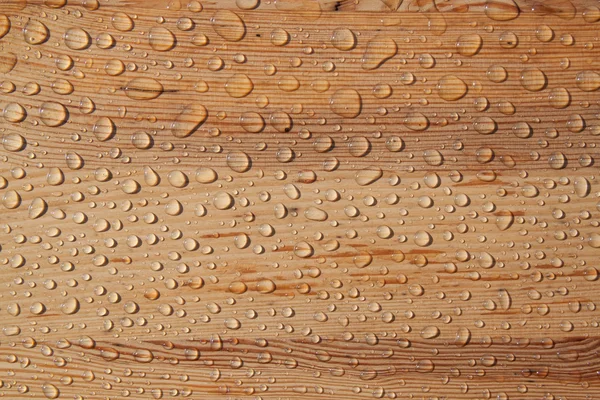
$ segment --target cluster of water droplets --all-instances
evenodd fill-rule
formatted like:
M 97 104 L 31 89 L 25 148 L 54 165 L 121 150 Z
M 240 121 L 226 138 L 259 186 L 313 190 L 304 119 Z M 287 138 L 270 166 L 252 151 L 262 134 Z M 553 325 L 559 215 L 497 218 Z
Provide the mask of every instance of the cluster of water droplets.
M 503 399 L 531 396 L 547 399 L 570 397 L 569 384 L 584 391 L 596 387 L 600 365 L 593 359 L 599 320 L 595 300 L 600 240 L 595 162 L 599 129 L 598 5 L 577 8 L 567 0 L 542 1 L 520 6 L 512 0 L 488 0 L 467 19 L 459 14 L 471 6 L 434 1 L 320 2 L 305 0 L 236 0 L 224 7 L 195 0 L 173 1 L 163 10 L 124 7 L 120 2 L 47 0 L 41 5 L 15 1 L 0 11 L 0 260 L 1 276 L 0 394 L 7 398 L 164 398 L 215 395 L 237 398 L 363 397 L 396 398 L 469 396 Z M 361 20 L 346 17 L 377 10 Z

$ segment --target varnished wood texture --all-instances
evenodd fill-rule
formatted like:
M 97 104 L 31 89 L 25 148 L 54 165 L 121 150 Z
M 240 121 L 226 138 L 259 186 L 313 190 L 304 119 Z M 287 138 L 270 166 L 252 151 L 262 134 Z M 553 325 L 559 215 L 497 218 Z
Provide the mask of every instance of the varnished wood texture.
M 0 397 L 8 399 L 218 399 L 597 399 L 600 395 L 598 257 L 600 247 L 598 165 L 600 61 L 600 13 L 598 1 L 553 1 L 252 0 L 219 1 L 1 0 L 0 13 Z

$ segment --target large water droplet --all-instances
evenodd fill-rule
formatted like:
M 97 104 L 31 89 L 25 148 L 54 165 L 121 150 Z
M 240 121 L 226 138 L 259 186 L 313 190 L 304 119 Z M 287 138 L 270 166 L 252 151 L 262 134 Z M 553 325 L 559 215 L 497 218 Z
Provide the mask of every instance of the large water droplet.
M 360 114 L 362 106 L 362 100 L 360 94 L 356 90 L 349 88 L 343 88 L 337 90 L 330 99 L 330 107 L 333 112 L 345 118 L 355 118 Z
M 46 25 L 41 22 L 36 20 L 30 19 L 26 24 L 23 29 L 24 38 L 27 43 L 34 45 L 38 45 L 43 43 L 48 40 L 50 33 Z
M 157 51 L 161 51 L 161 52 L 170 50 L 174 48 L 176 44 L 176 39 L 174 34 L 168 29 L 164 27 L 152 27 L 148 35 L 149 39 L 149 43 L 152 48 Z
M 443 99 L 447 101 L 454 101 L 459 99 L 465 96 L 467 92 L 467 85 L 459 78 L 453 75 L 446 75 L 439 80 L 437 86 L 438 95 Z
M 239 41 L 244 38 L 246 31 L 245 25 L 242 19 L 235 13 L 229 10 L 220 10 L 215 13 L 211 19 L 211 23 L 215 32 L 225 40 L 234 42 Z
M 152 78 L 139 77 L 131 80 L 127 84 L 124 88 L 126 95 L 130 98 L 136 100 L 151 100 L 156 98 L 160 96 L 163 92 L 164 88 L 160 82 Z
M 176 117 L 171 126 L 173 136 L 180 138 L 184 138 L 189 136 L 197 130 L 205 121 L 208 115 L 206 108 L 202 105 L 198 104 L 190 104 L 184 108 L 184 110 Z
M 383 36 L 379 36 L 372 39 L 368 42 L 367 46 L 362 58 L 362 68 L 366 70 L 372 70 L 377 68 L 383 64 L 383 63 L 396 55 L 398 49 L 395 41 L 391 38 Z

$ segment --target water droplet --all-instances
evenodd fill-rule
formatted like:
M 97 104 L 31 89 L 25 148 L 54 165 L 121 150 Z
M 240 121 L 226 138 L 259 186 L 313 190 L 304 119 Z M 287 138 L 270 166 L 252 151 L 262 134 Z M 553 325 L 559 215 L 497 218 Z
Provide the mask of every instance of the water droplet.
M 483 42 L 482 37 L 478 34 L 464 34 L 459 37 L 456 43 L 456 48 L 459 54 L 465 56 L 473 56 L 477 54 L 480 50 L 482 46 Z
M 176 44 L 176 39 L 174 34 L 168 29 L 164 27 L 152 27 L 148 35 L 149 39 L 149 43 L 153 50 L 164 52 L 164 51 L 168 51 L 174 48 Z
M 240 126 L 246 131 L 252 133 L 258 133 L 262 131 L 265 126 L 265 122 L 262 116 L 255 112 L 244 112 L 240 117 Z
M 254 86 L 252 81 L 247 75 L 243 74 L 235 74 L 226 81 L 225 88 L 226 92 L 233 98 L 240 98 L 245 97 L 252 92 Z
M 369 167 L 358 171 L 355 175 L 355 180 L 358 185 L 362 186 L 366 186 L 371 184 L 375 182 L 380 179 L 383 175 L 381 168 L 374 166 Z
M 205 121 L 208 115 L 206 108 L 202 105 L 196 103 L 186 106 L 182 112 L 176 117 L 171 126 L 171 130 L 174 136 L 178 138 L 184 138 L 189 136 L 197 130 Z
M 425 231 L 421 230 L 415 233 L 414 238 L 414 243 L 418 246 L 422 247 L 426 247 L 430 245 L 433 241 L 433 239 L 429 233 Z
M 234 172 L 242 173 L 247 172 L 251 168 L 252 164 L 251 158 L 245 152 L 237 151 L 233 151 L 227 154 L 227 164 Z
M 224 39 L 228 41 L 236 42 L 242 40 L 246 33 L 245 25 L 242 19 L 235 13 L 229 10 L 218 10 L 213 16 L 210 21 L 216 33 Z
M 496 260 L 495 259 L 492 255 L 487 252 L 481 252 L 478 258 L 478 262 L 481 267 L 484 268 L 491 268 L 496 264 Z
M 229 286 L 229 290 L 231 293 L 238 294 L 242 294 L 246 292 L 247 290 L 247 286 L 244 282 L 238 281 L 233 281 Z
M 11 27 L 11 22 L 8 16 L 3 14 L 0 14 L 0 39 L 4 37 L 10 31 Z
M 526 90 L 534 92 L 544 89 L 547 83 L 547 79 L 545 74 L 541 70 L 537 68 L 525 68 L 521 73 L 520 80 L 521 84 Z
M 6 51 L 0 54 L 0 73 L 7 74 L 12 71 L 15 67 L 18 61 L 17 55 L 11 52 Z
M 42 216 L 46 213 L 48 207 L 46 201 L 39 197 L 34 199 L 31 203 L 29 207 L 29 218 L 32 219 L 36 219 Z
M 285 30 L 281 28 L 276 28 L 271 32 L 270 37 L 271 43 L 276 46 L 284 46 L 289 43 L 290 39 L 290 37 L 289 33 Z
M 117 12 L 112 16 L 111 21 L 113 27 L 119 31 L 124 32 L 131 31 L 134 27 L 134 23 L 132 19 L 126 13 L 122 12 Z
M 334 47 L 339 50 L 344 51 L 349 51 L 353 49 L 356 45 L 356 37 L 350 29 L 346 28 L 338 28 L 333 31 L 331 38 L 331 42 Z
M 411 112 L 405 117 L 403 122 L 405 127 L 411 130 L 416 131 L 422 131 L 426 130 L 429 126 L 429 121 L 427 117 L 421 113 L 415 112 Z
M 65 32 L 64 36 L 64 40 L 65 44 L 69 49 L 76 50 L 81 50 L 85 49 L 89 47 L 91 43 L 91 38 L 89 34 L 85 30 L 81 28 L 70 28 Z
M 314 250 L 312 246 L 308 243 L 304 241 L 300 242 L 298 242 L 294 247 L 294 254 L 299 257 L 302 258 L 308 258 L 312 256 L 314 252 Z
M 360 94 L 356 90 L 348 88 L 343 88 L 337 90 L 330 99 L 330 106 L 332 111 L 338 115 L 347 118 L 355 118 L 360 114 L 362 107 L 362 100 Z
M 536 29 L 536 37 L 539 41 L 544 42 L 550 42 L 554 37 L 554 31 L 548 25 L 544 24 L 543 25 L 539 25 Z
M 59 397 L 60 396 L 60 392 L 58 388 L 52 384 L 50 383 L 44 383 L 42 386 L 42 391 L 45 397 L 49 399 L 55 399 Z
M 126 95 L 130 98 L 134 100 L 151 100 L 156 98 L 160 96 L 163 92 L 164 88 L 160 82 L 152 78 L 139 77 L 131 80 L 127 84 L 124 88 Z
M 276 285 L 272 280 L 268 279 L 261 279 L 263 280 L 259 280 L 256 284 L 256 291 L 262 294 L 268 294 L 274 292 L 276 289 Z
M 23 29 L 24 38 L 27 43 L 34 45 L 38 45 L 43 43 L 47 41 L 49 37 L 50 33 L 46 25 L 41 22 L 36 20 L 30 19 L 26 24 Z
M 396 55 L 398 49 L 395 41 L 391 38 L 383 36 L 377 36 L 369 41 L 362 58 L 362 68 L 366 70 L 372 70 L 380 67 L 383 63 Z
M 76 297 L 70 297 L 62 303 L 60 307 L 62 312 L 65 314 L 69 315 L 74 314 L 79 310 L 80 304 Z
M 460 327 L 457 331 L 455 338 L 454 343 L 457 347 L 464 347 L 470 342 L 471 338 L 471 333 L 469 329 L 465 327 Z
M 564 88 L 553 88 L 548 95 L 549 105 L 556 109 L 561 109 L 566 108 L 570 104 L 571 98 L 570 94 L 568 90 Z
M 459 78 L 453 75 L 446 75 L 439 80 L 437 85 L 438 95 L 443 99 L 447 101 L 455 101 L 465 96 L 467 92 L 467 85 Z
M 307 219 L 315 221 L 323 221 L 327 220 L 328 216 L 327 212 L 317 207 L 311 206 L 305 210 L 304 214 Z
M 95 123 L 92 130 L 95 136 L 98 140 L 103 142 L 108 140 L 112 138 L 116 131 L 116 126 L 112 120 L 108 117 L 101 117 Z
M 231 208 L 234 204 L 234 199 L 229 193 L 221 191 L 223 192 L 218 192 L 215 196 L 213 200 L 213 205 L 219 210 L 225 210 Z
M 495 21 L 507 21 L 515 19 L 519 16 L 519 8 L 516 3 L 512 0 L 487 0 L 485 6 L 485 14 L 491 19 Z
M 600 87 L 600 74 L 596 72 L 589 70 L 579 72 L 576 76 L 576 84 L 579 89 L 586 92 L 590 92 L 598 90 Z
M 42 103 L 39 110 L 40 114 L 40 118 L 42 122 L 46 125 L 50 127 L 56 127 L 62 125 L 68 121 L 69 115 L 67 108 L 63 105 L 57 102 L 50 101 Z
M 207 167 L 202 167 L 204 168 L 199 168 L 196 172 L 195 177 L 196 181 L 200 183 L 207 184 L 212 183 L 216 181 L 218 177 L 217 173 L 214 169 Z
M 4 135 L 2 139 L 2 144 L 5 150 L 12 152 L 18 152 L 23 150 L 26 146 L 26 141 L 24 137 L 17 133 L 10 133 Z
M 69 168 L 73 170 L 77 170 L 82 168 L 83 167 L 85 163 L 83 159 L 78 153 L 74 152 L 67 152 L 65 157 L 66 163 Z
M 423 339 L 433 339 L 440 335 L 440 331 L 439 328 L 433 325 L 431 325 L 423 328 L 420 334 Z
M 586 178 L 581 176 L 578 176 L 573 179 L 575 193 L 578 197 L 583 198 L 588 196 L 591 190 L 591 186 L 590 182 Z
M 5 193 L 2 200 L 4 206 L 8 209 L 14 209 L 20 206 L 21 202 L 21 197 L 18 192 L 14 190 L 10 190 Z

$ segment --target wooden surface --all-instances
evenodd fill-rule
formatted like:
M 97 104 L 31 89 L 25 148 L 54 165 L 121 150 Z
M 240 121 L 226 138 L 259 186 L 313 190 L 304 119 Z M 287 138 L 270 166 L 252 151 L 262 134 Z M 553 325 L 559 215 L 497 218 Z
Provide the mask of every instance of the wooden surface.
M 440 1 L 364 0 L 190 1 L 1 0 L 0 13 L 0 398 L 120 399 L 125 398 L 339 399 L 378 398 L 421 399 L 597 399 L 600 395 L 598 260 L 600 243 L 597 168 L 600 121 L 600 13 L 598 1 Z

